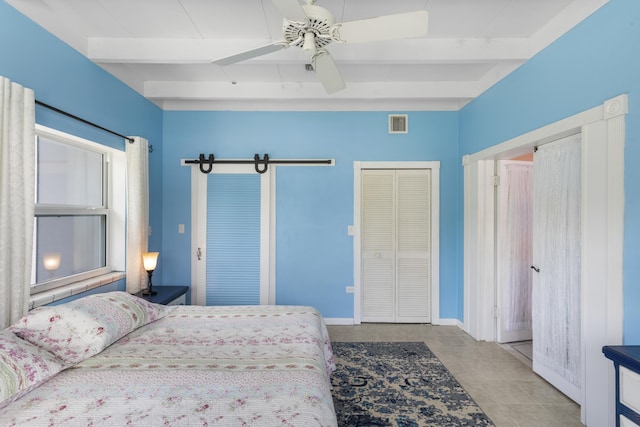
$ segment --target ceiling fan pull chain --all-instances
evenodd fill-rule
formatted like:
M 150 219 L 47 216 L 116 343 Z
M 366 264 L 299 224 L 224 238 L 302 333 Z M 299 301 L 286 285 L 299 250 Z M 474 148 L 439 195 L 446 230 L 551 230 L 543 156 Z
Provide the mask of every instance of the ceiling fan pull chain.
M 265 153 L 264 156 L 263 160 L 260 160 L 260 156 L 256 153 L 254 156 L 254 163 L 256 172 L 260 174 L 267 172 L 268 168 L 269 159 L 269 155 Z M 264 168 L 260 170 L 259 166 L 260 162 L 264 164 Z

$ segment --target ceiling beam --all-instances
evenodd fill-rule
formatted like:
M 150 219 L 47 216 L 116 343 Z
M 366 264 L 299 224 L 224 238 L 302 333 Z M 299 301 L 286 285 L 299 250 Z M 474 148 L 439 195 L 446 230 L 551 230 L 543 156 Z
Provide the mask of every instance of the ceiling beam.
M 571 2 L 566 8 L 556 15 L 531 37 L 531 44 L 534 55 L 545 48 L 553 42 L 596 11 L 610 0 L 581 0 Z
M 349 99 L 372 100 L 391 99 L 458 98 L 471 99 L 479 95 L 478 88 L 473 82 L 421 82 L 389 83 L 385 82 L 349 83 L 346 89 L 329 96 L 325 92 L 320 83 L 267 83 L 251 82 L 234 84 L 227 82 L 182 82 L 148 81 L 144 83 L 144 96 L 149 99 L 214 100 L 234 99 L 238 100 L 247 99 Z
M 159 107 L 165 110 L 183 110 L 190 111 L 194 110 L 207 111 L 334 111 L 438 111 L 458 111 L 472 100 L 457 98 L 452 99 L 432 98 L 424 98 L 422 99 L 395 99 L 373 100 L 347 99 L 295 99 L 277 100 L 273 99 L 257 100 L 153 100 Z
M 414 39 L 352 45 L 335 43 L 328 46 L 337 63 L 378 63 L 431 64 L 456 62 L 460 63 L 505 62 L 524 62 L 532 56 L 533 52 L 529 39 L 517 38 L 513 39 Z M 162 39 L 117 38 L 88 38 L 88 58 L 95 62 L 100 63 L 192 64 L 197 63 L 205 63 L 271 43 L 265 39 L 248 40 Z M 307 62 L 301 50 L 296 47 L 249 60 L 244 63 L 281 64 Z

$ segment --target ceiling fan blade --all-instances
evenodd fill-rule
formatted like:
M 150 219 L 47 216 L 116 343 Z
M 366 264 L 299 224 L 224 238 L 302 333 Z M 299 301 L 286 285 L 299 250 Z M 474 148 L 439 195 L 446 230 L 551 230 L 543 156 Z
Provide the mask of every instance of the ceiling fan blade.
M 333 58 L 326 50 L 323 49 L 318 51 L 318 53 L 312 57 L 312 64 L 315 71 L 327 94 L 331 94 L 339 91 L 345 89 L 346 85 L 337 67 Z
M 281 50 L 288 46 L 286 42 L 279 42 L 263 46 L 226 57 L 215 60 L 211 62 L 218 65 L 224 66 L 250 59 L 267 54 Z
M 401 39 L 419 37 L 426 35 L 428 26 L 428 14 L 426 10 L 420 10 L 418 11 L 384 16 L 360 20 L 344 22 L 339 27 L 337 31 L 340 41 L 348 43 L 353 43 L 377 41 Z
M 291 21 L 304 22 L 308 20 L 307 16 L 298 0 L 271 0 L 285 18 Z

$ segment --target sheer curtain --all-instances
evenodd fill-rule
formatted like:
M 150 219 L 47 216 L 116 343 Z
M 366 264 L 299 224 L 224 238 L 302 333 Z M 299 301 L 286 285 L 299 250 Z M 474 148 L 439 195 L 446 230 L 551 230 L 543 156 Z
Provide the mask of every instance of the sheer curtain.
M 142 253 L 148 251 L 149 209 L 148 174 L 148 140 L 136 136 L 133 143 L 126 141 L 127 173 L 127 232 L 126 265 L 126 288 L 129 293 L 135 293 L 146 286 L 147 274 L 142 265 Z
M 33 91 L 0 76 L 0 315 L 1 321 L 0 328 L 4 328 L 17 320 L 27 312 L 30 293 L 35 197 L 35 101 Z
M 534 336 L 533 341 L 534 361 L 554 372 L 576 388 L 580 388 L 581 380 L 580 336 L 581 302 L 581 241 L 581 139 L 579 135 L 541 146 L 535 154 L 534 169 L 534 263 L 540 270 L 534 277 L 533 294 Z
M 500 227 L 502 234 L 499 244 L 500 248 L 500 285 L 503 289 L 502 293 L 501 310 L 502 327 L 504 331 L 531 331 L 531 287 L 532 277 L 530 267 L 532 263 L 533 170 L 533 163 L 517 162 L 506 162 L 502 163 L 501 182 L 501 222 Z

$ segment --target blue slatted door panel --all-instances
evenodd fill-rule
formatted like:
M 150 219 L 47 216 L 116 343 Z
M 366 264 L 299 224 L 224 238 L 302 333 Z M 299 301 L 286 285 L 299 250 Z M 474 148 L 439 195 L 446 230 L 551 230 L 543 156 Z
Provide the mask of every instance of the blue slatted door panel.
M 209 174 L 207 189 L 207 229 L 206 274 L 206 305 L 235 305 L 260 304 L 260 174 Z

